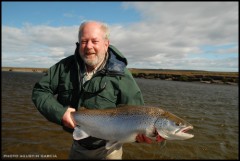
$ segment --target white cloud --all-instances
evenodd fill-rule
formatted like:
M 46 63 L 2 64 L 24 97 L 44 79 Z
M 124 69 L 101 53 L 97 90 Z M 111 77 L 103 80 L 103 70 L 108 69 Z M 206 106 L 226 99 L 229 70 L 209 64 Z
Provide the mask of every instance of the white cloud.
M 197 68 L 205 70 L 222 70 L 226 68 L 228 71 L 231 66 L 231 70 L 238 71 L 238 59 L 232 59 L 231 63 L 227 63 L 223 64 L 224 60 L 215 60 L 214 63 L 210 63 L 215 65 L 215 69 L 213 65 L 209 66 L 209 59 L 201 59 L 201 54 L 206 54 L 200 46 L 209 45 L 225 45 L 231 43 L 238 44 L 238 6 L 237 2 L 127 2 L 123 4 L 125 8 L 133 8 L 137 10 L 142 14 L 143 20 L 137 24 L 133 24 L 130 26 L 112 26 L 113 35 L 122 35 L 112 38 L 113 42 L 122 49 L 133 65 L 136 62 L 141 61 L 141 65 L 152 68 L 174 68 L 178 69 L 185 68 L 192 69 Z M 226 52 L 233 51 L 237 55 L 238 47 L 227 49 L 219 49 L 218 52 Z M 121 36 L 121 41 L 117 38 Z M 195 59 L 191 58 L 195 55 Z
M 117 24 L 110 26 L 110 37 L 112 44 L 116 46 L 127 58 L 129 63 L 128 67 L 149 68 L 187 69 L 211 70 L 238 71 L 238 2 L 124 2 L 122 6 L 126 9 L 135 9 L 141 14 L 142 18 L 140 22 L 124 25 Z M 7 26 L 2 26 L 2 45 L 3 65 L 14 65 L 10 59 L 18 60 L 25 55 L 23 62 L 29 66 L 49 67 L 65 56 L 73 54 L 75 49 L 75 43 L 77 41 L 78 26 L 55 27 L 47 26 L 34 26 L 27 24 L 22 28 L 15 28 Z M 207 59 L 205 54 L 213 54 L 202 48 L 202 46 L 212 46 L 218 47 L 214 50 L 214 54 L 220 55 L 215 59 Z M 229 44 L 233 44 L 231 47 L 225 48 L 220 47 Z M 65 16 L 73 16 L 66 13 Z M 230 53 L 229 58 L 225 55 Z M 221 54 L 225 56 L 221 58 Z
M 75 42 L 78 42 L 77 36 L 78 30 L 78 26 L 66 27 L 61 27 L 39 26 L 32 26 L 28 24 L 21 28 L 16 28 L 5 26 L 2 27 L 3 38 L 2 45 L 3 65 L 8 66 L 14 66 L 37 67 L 49 67 L 54 64 L 62 58 L 73 54 L 75 50 Z M 24 58 L 23 64 L 17 63 L 23 56 Z M 37 61 L 34 60 L 37 58 Z

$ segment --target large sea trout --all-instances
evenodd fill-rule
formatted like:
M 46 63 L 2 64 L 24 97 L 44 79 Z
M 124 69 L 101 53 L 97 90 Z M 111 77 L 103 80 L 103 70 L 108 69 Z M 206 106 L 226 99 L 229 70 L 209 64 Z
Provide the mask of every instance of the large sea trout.
M 183 140 L 192 138 L 194 135 L 185 132 L 193 128 L 193 126 L 184 120 L 169 112 L 157 107 L 138 106 L 126 105 L 121 105 L 120 107 L 109 109 L 92 109 L 80 108 L 80 110 L 70 113 L 73 120 L 77 126 L 75 128 L 73 134 L 73 139 L 78 140 L 83 139 L 90 136 L 107 140 L 106 149 L 109 149 L 113 146 L 119 143 L 126 143 L 135 142 L 137 134 L 144 134 L 151 138 L 156 137 L 159 135 L 163 138 L 167 140 Z

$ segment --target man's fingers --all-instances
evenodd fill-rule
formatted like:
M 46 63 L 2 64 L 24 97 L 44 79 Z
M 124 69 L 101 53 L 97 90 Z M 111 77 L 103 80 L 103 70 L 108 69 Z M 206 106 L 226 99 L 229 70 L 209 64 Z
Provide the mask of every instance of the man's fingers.
M 136 141 L 139 142 L 143 142 L 143 138 L 141 134 L 138 134 L 136 138 Z
M 147 136 L 143 135 L 144 141 L 149 144 L 153 143 L 152 142 L 152 139 L 148 138 Z
M 139 134 L 138 136 L 137 134 L 136 141 L 139 142 L 144 142 L 150 144 L 152 143 L 152 139 L 149 138 L 143 134 Z
M 165 139 L 159 135 L 157 135 L 156 140 L 158 142 L 164 141 Z

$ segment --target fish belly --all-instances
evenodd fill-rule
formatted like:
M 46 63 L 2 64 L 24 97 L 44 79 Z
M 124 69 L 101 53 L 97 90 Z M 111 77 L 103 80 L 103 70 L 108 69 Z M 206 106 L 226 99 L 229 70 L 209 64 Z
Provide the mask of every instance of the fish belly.
M 89 117 L 80 116 L 76 118 L 75 119 L 80 127 L 80 129 L 87 133 L 88 135 L 106 140 L 113 140 L 121 142 L 135 142 L 136 135 L 140 133 L 148 135 L 148 133 L 152 133 L 154 130 L 154 119 L 141 116 L 127 116 L 123 115 L 123 116 L 114 117 L 106 116 L 99 116 Z

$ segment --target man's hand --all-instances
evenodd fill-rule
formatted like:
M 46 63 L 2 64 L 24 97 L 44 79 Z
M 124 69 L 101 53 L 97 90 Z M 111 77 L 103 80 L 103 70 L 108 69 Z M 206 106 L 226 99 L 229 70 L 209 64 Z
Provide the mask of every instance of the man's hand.
M 72 129 L 76 126 L 73 121 L 70 115 L 71 112 L 75 112 L 76 111 L 75 108 L 73 108 L 69 107 L 64 114 L 62 119 L 63 125 L 67 127 Z
M 136 137 L 136 141 L 140 143 L 147 142 L 145 143 L 151 144 L 152 143 L 152 139 L 148 138 L 146 135 L 142 134 L 138 134 Z
M 140 143 L 144 143 L 143 142 L 150 144 L 154 142 L 152 139 L 143 134 L 138 134 L 136 137 L 136 141 Z M 159 135 L 157 135 L 156 138 L 156 142 L 160 142 L 166 139 L 163 138 Z

